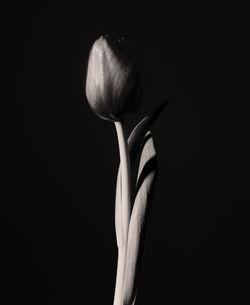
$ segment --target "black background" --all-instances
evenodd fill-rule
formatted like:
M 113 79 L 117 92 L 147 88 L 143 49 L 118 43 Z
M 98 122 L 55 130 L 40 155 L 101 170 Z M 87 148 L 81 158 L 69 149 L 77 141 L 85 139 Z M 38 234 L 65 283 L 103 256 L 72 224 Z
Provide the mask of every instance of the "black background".
M 160 5 L 155 1 L 137 2 L 57 1 L 11 2 L 6 30 L 10 37 L 11 88 L 7 102 L 8 112 L 4 112 L 5 123 L 2 129 L 2 172 L 4 179 L 2 186 L 3 203 L 8 207 L 8 222 L 4 232 L 4 279 L 10 304 L 17 300 L 30 304 L 112 304 L 116 267 L 116 249 L 114 225 L 114 198 L 116 174 L 119 160 L 115 130 L 112 123 L 98 119 L 89 108 L 84 92 L 83 73 L 91 43 L 102 34 L 111 33 L 125 35 L 135 48 L 144 86 L 144 97 L 139 113 L 128 118 L 127 127 L 130 131 L 138 119 L 169 97 L 173 99 L 152 130 L 159 161 L 159 176 L 154 204 L 147 233 L 142 279 L 136 304 L 171 304 L 173 299 L 192 299 L 198 296 L 200 300 L 218 297 L 223 300 L 245 297 L 249 300 L 249 189 L 249 113 L 247 109 L 249 102 L 249 13 L 245 7 L 223 6 L 184 6 Z

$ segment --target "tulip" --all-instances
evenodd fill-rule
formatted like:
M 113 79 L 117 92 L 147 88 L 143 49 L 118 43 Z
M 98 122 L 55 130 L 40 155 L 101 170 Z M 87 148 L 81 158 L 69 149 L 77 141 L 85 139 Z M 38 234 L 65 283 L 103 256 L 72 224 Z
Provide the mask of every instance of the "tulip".
M 125 114 L 133 112 L 138 108 L 140 99 L 139 80 L 134 58 L 133 49 L 126 39 L 122 37 L 118 38 L 114 38 L 109 35 L 101 36 L 101 37 L 95 41 L 90 51 L 87 67 L 86 82 L 86 94 L 89 105 L 96 115 L 103 119 L 114 121 L 121 121 Z
M 115 216 L 115 223 L 118 253 L 116 282 L 113 305 L 134 305 L 137 292 L 142 259 L 143 237 L 145 231 L 149 210 L 149 201 L 151 200 L 153 187 L 156 175 L 156 162 L 152 162 L 156 157 L 152 136 L 149 129 L 167 103 L 162 105 L 149 115 L 144 118 L 134 129 L 127 141 L 123 123 L 123 119 L 125 115 L 137 110 L 141 98 L 140 81 L 135 63 L 133 49 L 125 38 L 112 38 L 109 34 L 101 37 L 95 41 L 90 51 L 87 68 L 86 79 L 86 94 L 88 102 L 91 108 L 96 115 L 103 119 L 112 121 L 116 127 L 120 158 L 120 167 L 118 172 L 117 181 Z M 133 186 L 136 191 L 135 198 L 131 198 L 132 181 L 131 176 L 131 157 L 133 167 L 137 154 L 140 154 L 140 159 L 136 185 Z

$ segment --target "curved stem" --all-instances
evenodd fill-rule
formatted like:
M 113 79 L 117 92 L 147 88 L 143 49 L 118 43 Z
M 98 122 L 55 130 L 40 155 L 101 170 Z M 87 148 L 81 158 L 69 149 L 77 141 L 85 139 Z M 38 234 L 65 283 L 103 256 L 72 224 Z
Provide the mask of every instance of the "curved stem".
M 127 141 L 125 137 L 124 130 L 121 122 L 115 122 L 115 124 L 118 140 L 120 157 L 121 167 L 121 176 L 122 186 L 121 190 L 122 204 L 122 217 L 123 231 L 124 241 L 126 242 L 127 238 L 129 223 L 131 211 L 131 180 L 130 165 L 130 161 Z
M 123 246 L 122 248 L 118 248 L 118 254 L 117 269 L 116 280 L 115 289 L 114 300 L 113 305 L 122 305 L 123 284 L 124 283 L 125 271 L 125 266 L 126 250 Z
M 128 147 L 127 141 L 125 137 L 124 130 L 121 122 L 115 122 L 116 131 L 118 140 L 120 157 L 121 169 L 121 181 L 122 185 L 121 190 L 121 206 L 122 226 L 123 244 L 118 247 L 118 256 L 117 273 L 115 291 L 114 301 L 114 305 L 122 305 L 122 298 L 125 268 L 126 260 L 125 262 L 126 254 L 127 242 L 129 223 L 131 211 L 131 180 L 130 163 Z

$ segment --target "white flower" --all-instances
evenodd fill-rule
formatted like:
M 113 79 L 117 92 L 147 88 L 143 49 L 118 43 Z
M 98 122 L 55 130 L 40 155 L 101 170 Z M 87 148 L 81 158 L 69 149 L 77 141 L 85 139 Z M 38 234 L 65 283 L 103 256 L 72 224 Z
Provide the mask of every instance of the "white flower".
M 91 109 L 101 118 L 113 121 L 120 121 L 125 114 L 135 111 L 138 107 L 141 93 L 139 84 L 138 74 L 135 65 L 133 52 L 132 48 L 126 39 L 122 38 L 113 38 L 109 35 L 101 36 L 101 37 L 95 41 L 90 51 L 88 62 L 86 80 L 86 95 Z

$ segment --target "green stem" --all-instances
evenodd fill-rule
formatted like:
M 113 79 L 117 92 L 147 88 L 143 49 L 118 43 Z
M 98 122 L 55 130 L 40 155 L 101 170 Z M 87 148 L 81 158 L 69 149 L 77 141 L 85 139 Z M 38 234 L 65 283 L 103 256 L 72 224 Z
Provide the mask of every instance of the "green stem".
M 125 262 L 126 255 L 127 243 L 129 223 L 131 211 L 131 180 L 130 163 L 128 147 L 127 141 L 125 137 L 124 130 L 121 122 L 115 122 L 116 131 L 118 140 L 120 157 L 121 169 L 121 181 L 122 185 L 121 190 L 121 205 L 122 225 L 122 229 L 123 239 L 124 243 L 118 247 L 118 256 L 117 271 L 115 291 L 114 301 L 114 305 L 122 305 L 122 298 L 125 270 L 126 260 Z

